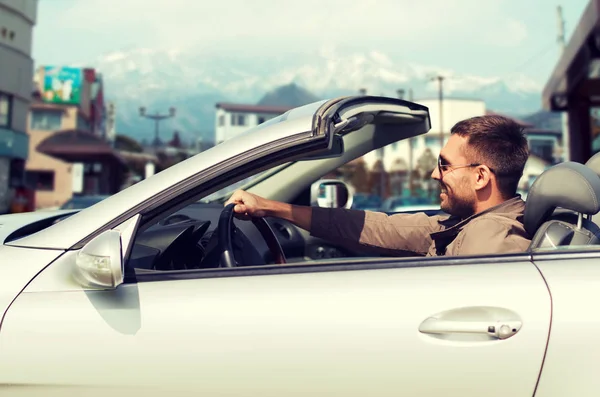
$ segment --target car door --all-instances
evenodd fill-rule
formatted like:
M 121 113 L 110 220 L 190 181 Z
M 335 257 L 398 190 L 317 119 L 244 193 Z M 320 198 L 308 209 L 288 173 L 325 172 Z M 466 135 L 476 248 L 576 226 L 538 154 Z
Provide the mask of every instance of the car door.
M 548 338 L 551 312 L 550 295 L 540 273 L 525 255 L 490 258 L 376 259 L 335 260 L 296 265 L 172 272 L 158 275 L 137 274 L 137 280 L 110 291 L 84 291 L 72 282 L 57 283 L 59 273 L 68 275 L 76 254 L 68 253 L 40 274 L 14 302 L 3 321 L 0 333 L 0 393 L 18 389 L 21 396 L 54 392 L 140 392 L 146 395 L 291 396 L 477 396 L 528 397 L 534 395 Z
M 541 397 L 576 396 L 597 396 L 600 389 L 600 381 L 597 370 L 600 353 L 600 346 L 596 341 L 600 328 L 600 323 L 595 315 L 600 301 L 600 268 L 598 264 L 600 257 L 597 244 L 588 246 L 573 246 L 558 251 L 554 248 L 549 250 L 542 250 L 533 254 L 533 259 L 548 284 L 552 297 L 553 311 L 552 328 L 543 370 L 536 395 Z

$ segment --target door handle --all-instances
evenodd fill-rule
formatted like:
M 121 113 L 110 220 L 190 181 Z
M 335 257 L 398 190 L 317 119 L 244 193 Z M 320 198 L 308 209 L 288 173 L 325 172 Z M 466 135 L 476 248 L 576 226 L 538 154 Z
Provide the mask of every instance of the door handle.
M 432 334 L 442 334 L 465 333 L 485 334 L 495 338 L 503 340 L 511 337 L 519 331 L 522 325 L 521 321 L 499 321 L 493 322 L 480 321 L 460 321 L 439 319 L 434 317 L 430 317 L 421 323 L 419 330 L 421 333 Z

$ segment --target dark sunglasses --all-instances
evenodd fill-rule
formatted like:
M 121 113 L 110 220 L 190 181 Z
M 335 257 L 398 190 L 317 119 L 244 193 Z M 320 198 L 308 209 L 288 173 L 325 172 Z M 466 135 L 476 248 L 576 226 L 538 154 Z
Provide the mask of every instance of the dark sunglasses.
M 477 163 L 454 165 L 446 163 L 444 159 L 440 156 L 438 156 L 438 160 L 437 164 L 438 170 L 441 176 L 445 171 L 447 171 L 450 169 L 464 168 L 471 167 L 481 166 L 483 164 Z M 493 174 L 495 172 L 492 168 L 488 167 Z

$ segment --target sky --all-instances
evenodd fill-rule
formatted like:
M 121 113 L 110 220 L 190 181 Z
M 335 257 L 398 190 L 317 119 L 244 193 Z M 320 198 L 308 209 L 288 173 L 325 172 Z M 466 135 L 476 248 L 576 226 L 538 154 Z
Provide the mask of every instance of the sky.
M 499 77 L 522 73 L 541 84 L 545 83 L 559 56 L 557 6 L 562 5 L 567 39 L 569 40 L 589 0 L 559 0 L 563 3 L 545 0 L 331 0 L 216 0 L 39 0 L 38 19 L 34 31 L 33 54 L 36 64 L 58 65 L 83 62 L 93 67 L 94 60 L 108 53 L 139 48 L 171 48 L 203 54 L 207 56 L 229 54 L 266 59 L 273 56 L 308 52 L 312 49 L 334 47 L 343 51 L 379 51 L 397 60 L 451 69 L 460 73 Z

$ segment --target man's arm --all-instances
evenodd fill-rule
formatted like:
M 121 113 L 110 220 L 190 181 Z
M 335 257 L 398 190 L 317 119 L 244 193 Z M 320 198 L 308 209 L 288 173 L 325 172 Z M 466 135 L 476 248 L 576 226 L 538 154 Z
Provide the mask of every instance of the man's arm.
M 443 217 L 437 216 L 429 216 L 424 213 L 388 215 L 382 212 L 356 210 L 339 208 L 327 208 L 313 207 L 312 214 L 311 235 L 331 241 L 349 247 L 356 247 L 357 244 L 374 250 L 381 253 L 392 254 L 396 251 L 408 251 L 425 255 L 428 251 L 432 241 L 430 234 L 441 230 L 441 226 L 437 221 Z
M 423 213 L 388 215 L 384 213 L 336 208 L 328 208 L 297 206 L 265 199 L 261 197 L 242 191 L 236 191 L 226 204 L 236 203 L 234 210 L 239 217 L 243 218 L 272 216 L 287 220 L 308 231 L 314 236 L 349 247 L 355 248 L 359 245 L 370 248 L 383 253 L 390 253 L 394 251 L 408 251 L 426 254 L 432 241 L 429 233 L 438 231 L 442 228 L 437 221 L 440 217 L 430 217 Z

